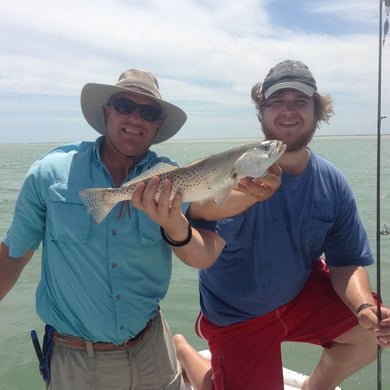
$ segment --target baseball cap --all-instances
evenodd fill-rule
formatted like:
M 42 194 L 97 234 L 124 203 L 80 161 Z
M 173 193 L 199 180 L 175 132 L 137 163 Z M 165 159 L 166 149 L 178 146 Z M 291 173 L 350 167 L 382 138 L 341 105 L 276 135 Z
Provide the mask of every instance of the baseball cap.
M 293 89 L 301 92 L 310 97 L 312 96 L 317 89 L 316 82 L 308 67 L 303 62 L 294 60 L 284 60 L 271 68 L 264 80 L 261 87 L 261 92 L 266 100 L 274 93 L 282 89 Z

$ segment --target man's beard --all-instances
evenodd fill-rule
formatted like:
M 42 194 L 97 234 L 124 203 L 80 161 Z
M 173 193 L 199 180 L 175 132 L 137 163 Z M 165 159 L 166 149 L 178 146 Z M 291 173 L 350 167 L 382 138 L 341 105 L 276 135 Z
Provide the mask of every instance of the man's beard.
M 310 142 L 312 139 L 316 129 L 315 125 L 311 131 L 304 134 L 302 134 L 293 142 L 287 143 L 287 146 L 286 150 L 287 152 L 291 152 L 299 150 L 306 147 Z M 264 134 L 266 139 L 270 140 L 274 139 L 277 140 L 278 138 L 274 133 L 272 129 L 266 128 L 262 123 L 262 130 Z M 280 140 L 284 142 L 286 141 L 282 139 L 281 139 Z

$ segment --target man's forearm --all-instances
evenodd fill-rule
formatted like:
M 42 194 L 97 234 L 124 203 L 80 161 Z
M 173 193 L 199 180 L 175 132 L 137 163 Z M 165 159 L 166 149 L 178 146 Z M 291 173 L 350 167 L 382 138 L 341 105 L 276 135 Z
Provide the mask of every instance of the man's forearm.
M 360 266 L 348 266 L 344 267 L 330 267 L 330 276 L 332 284 L 336 292 L 348 307 L 355 313 L 357 308 L 364 303 L 374 304 L 370 282 L 368 274 L 365 268 Z
M 9 257 L 9 248 L 2 242 L 0 242 L 0 300 L 2 300 L 12 288 L 18 279 L 24 267 L 31 258 L 34 252 L 35 251 L 28 251 L 22 258 L 14 259 Z
M 236 215 L 243 212 L 257 202 L 256 199 L 246 194 L 235 191 L 232 192 L 226 204 L 219 206 L 215 200 L 211 198 L 191 203 L 187 212 L 187 216 L 194 219 L 200 219 L 212 221 Z

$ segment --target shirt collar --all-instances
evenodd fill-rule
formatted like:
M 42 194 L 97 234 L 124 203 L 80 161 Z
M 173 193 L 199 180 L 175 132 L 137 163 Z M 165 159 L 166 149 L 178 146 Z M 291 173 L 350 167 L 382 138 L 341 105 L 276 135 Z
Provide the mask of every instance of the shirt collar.
M 152 162 L 156 159 L 156 154 L 154 151 L 148 150 L 141 160 L 137 164 L 134 168 L 129 174 L 129 178 L 134 177 L 152 166 Z M 100 165 L 104 163 L 103 162 L 101 156 L 101 149 L 105 140 L 105 136 L 99 136 L 96 140 L 93 146 L 94 160 L 95 158 L 96 165 Z
M 93 146 L 93 152 L 95 161 L 97 165 L 101 165 L 102 164 L 101 153 L 101 148 L 104 142 L 105 136 L 101 136 L 97 138 Z

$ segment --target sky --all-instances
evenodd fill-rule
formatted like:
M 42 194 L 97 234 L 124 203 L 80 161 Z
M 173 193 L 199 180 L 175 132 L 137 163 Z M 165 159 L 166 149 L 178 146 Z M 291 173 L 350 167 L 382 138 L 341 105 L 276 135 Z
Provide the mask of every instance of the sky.
M 285 59 L 300 60 L 307 64 L 316 78 L 319 93 L 332 96 L 335 113 L 328 124 L 323 124 L 317 131 L 317 135 L 350 135 L 373 134 L 377 133 L 379 63 L 382 68 L 381 97 L 381 114 L 388 117 L 381 121 L 382 133 L 390 133 L 390 35 L 383 47 L 382 58 L 379 62 L 379 13 L 380 1 L 354 0 L 293 0 L 66 0 L 0 0 L 0 143 L 65 142 L 80 140 L 93 140 L 99 135 L 86 123 L 80 108 L 80 90 L 88 82 L 115 84 L 120 74 L 129 67 L 149 70 L 158 78 L 163 98 L 183 108 L 188 116 L 187 122 L 174 139 L 259 137 L 261 131 L 250 96 L 250 89 L 256 83 L 263 80 L 270 67 Z

